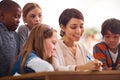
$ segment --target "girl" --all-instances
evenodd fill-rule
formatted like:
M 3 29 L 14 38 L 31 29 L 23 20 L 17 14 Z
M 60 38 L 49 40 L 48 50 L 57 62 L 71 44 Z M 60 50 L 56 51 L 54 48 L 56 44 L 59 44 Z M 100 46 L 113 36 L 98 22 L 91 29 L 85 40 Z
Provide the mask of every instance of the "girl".
M 41 24 L 42 20 L 42 12 L 41 8 L 38 4 L 34 3 L 28 3 L 23 7 L 23 11 L 22 14 L 23 12 L 22 18 L 23 16 L 23 20 L 25 24 L 26 25 L 21 25 L 18 29 L 18 33 L 20 37 L 20 43 L 21 49 L 23 45 L 27 38 L 29 34 L 29 33 L 33 27 L 34 25 Z
M 34 27 L 31 31 L 26 43 L 25 44 L 19 55 L 19 57 L 17 61 L 12 70 L 11 74 L 13 75 L 17 72 L 18 73 L 22 73 L 37 72 L 50 71 L 54 71 L 54 70 L 52 66 L 49 62 L 51 62 L 50 59 L 52 58 L 50 58 L 55 48 L 54 46 L 57 41 L 57 35 L 56 30 L 53 29 L 48 26 L 49 25 L 43 24 L 39 24 L 35 26 Z

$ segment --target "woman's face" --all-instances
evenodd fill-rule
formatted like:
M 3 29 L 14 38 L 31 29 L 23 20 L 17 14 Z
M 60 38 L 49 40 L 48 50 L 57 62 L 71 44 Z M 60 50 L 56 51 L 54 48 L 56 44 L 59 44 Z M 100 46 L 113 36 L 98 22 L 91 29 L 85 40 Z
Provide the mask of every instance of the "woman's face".
M 115 34 L 111 33 L 108 29 L 107 34 L 104 35 L 103 38 L 105 42 L 109 48 L 110 50 L 115 49 L 116 49 L 120 42 L 120 34 Z
M 50 38 L 45 39 L 44 44 L 45 49 L 47 58 L 51 57 L 52 54 L 55 49 L 55 45 L 57 41 L 58 37 L 57 39 L 57 33 L 58 32 L 54 31 L 52 37 Z
M 42 22 L 42 12 L 40 8 L 37 7 L 35 8 L 28 12 L 28 13 L 24 19 L 23 17 L 25 24 L 26 22 L 28 26 L 31 30 L 33 26 Z
M 65 33 L 64 38 L 65 36 L 68 40 L 75 41 L 79 41 L 81 36 L 82 36 L 82 35 L 84 31 L 83 22 L 84 24 L 83 20 L 75 18 L 71 18 L 69 22 L 67 23 L 66 27 L 62 26 L 61 27 L 62 31 L 66 32 Z

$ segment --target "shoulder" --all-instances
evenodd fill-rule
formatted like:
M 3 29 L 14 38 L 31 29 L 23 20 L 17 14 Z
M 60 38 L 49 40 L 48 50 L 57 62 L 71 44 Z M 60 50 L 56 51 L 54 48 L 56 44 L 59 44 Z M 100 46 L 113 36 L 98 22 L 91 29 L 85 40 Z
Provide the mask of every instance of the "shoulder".
M 27 26 L 23 25 L 22 25 L 18 28 L 17 33 L 18 33 L 20 37 L 27 37 L 28 36 L 29 28 Z
M 81 48 L 82 50 L 86 50 L 87 49 L 82 42 L 75 43 L 79 46 L 77 47 Z
M 29 67 L 35 71 L 36 72 L 49 71 L 53 71 L 54 70 L 51 64 L 44 60 L 39 57 L 35 57 L 33 58 L 28 62 L 27 67 Z
M 58 40 L 56 44 L 55 45 L 56 49 L 58 49 L 59 50 L 62 46 L 63 48 L 63 41 L 62 40 Z
M 46 61 L 42 59 L 35 54 L 35 51 L 31 51 L 27 58 L 27 60 L 28 62 L 32 60 L 33 62 L 37 62 L 40 63 L 38 62 L 45 64 L 45 65 L 49 65 L 50 64 Z
M 31 51 L 27 58 L 27 62 L 31 60 L 32 58 L 36 58 L 37 56 L 34 51 Z
M 120 44 L 119 42 L 118 48 L 120 51 Z
M 16 39 L 19 40 L 20 38 L 19 39 L 19 34 L 15 31 L 12 33 L 14 34 Z
M 58 40 L 56 44 L 58 45 L 64 42 L 62 41 L 64 40 L 59 39 Z
M 17 31 L 19 32 L 24 31 L 29 31 L 29 29 L 26 25 L 22 25 L 20 26 L 19 27 Z
M 84 46 L 82 42 L 77 42 L 76 44 L 81 47 L 85 47 Z
M 24 29 L 29 28 L 25 25 L 20 25 L 18 29 Z
M 101 43 L 97 43 L 94 47 L 95 48 L 103 49 L 107 49 L 107 47 L 105 43 L 106 42 L 99 42 Z
M 89 50 L 86 48 L 82 42 L 78 42 L 77 45 L 79 50 L 83 52 L 85 54 L 91 54 Z

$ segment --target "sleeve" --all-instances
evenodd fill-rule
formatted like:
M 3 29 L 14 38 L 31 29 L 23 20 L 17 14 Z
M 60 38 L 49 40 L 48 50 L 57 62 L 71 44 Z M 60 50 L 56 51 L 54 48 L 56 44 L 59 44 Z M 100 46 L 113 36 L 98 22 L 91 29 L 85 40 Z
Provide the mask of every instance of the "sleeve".
M 79 47 L 82 48 L 80 50 L 82 51 L 84 59 L 86 63 L 90 61 L 87 57 L 88 55 L 91 59 L 95 59 L 93 56 L 92 52 L 91 54 L 90 51 L 81 43 L 79 43 Z
M 17 32 L 20 38 L 20 49 L 21 49 L 23 45 L 27 38 L 28 30 L 27 31 L 26 26 L 21 26 L 19 27 Z
M 37 57 L 32 58 L 27 64 L 27 68 L 28 67 L 32 69 L 36 72 L 43 72 L 50 71 L 54 71 L 54 69 L 52 65 L 46 61 L 41 59 Z
M 52 64 L 56 71 L 74 71 L 76 66 L 77 65 L 65 65 L 64 57 L 60 46 L 58 45 L 60 44 L 56 44 L 56 49 L 53 54 L 52 57 Z
M 93 54 L 94 58 L 100 60 L 103 64 L 103 69 L 108 69 L 106 58 L 105 54 L 106 52 L 105 51 L 107 50 L 105 46 L 101 44 L 96 44 L 93 48 Z
M 2 44 L 2 39 L 0 34 L 0 47 Z

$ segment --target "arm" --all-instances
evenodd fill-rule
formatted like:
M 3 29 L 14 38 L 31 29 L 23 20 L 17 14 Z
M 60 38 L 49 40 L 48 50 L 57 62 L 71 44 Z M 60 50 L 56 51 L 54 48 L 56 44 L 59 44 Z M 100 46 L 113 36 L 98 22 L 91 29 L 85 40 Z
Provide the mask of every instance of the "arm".
M 0 34 L 0 48 L 2 45 L 2 39 Z
M 108 67 L 107 59 L 105 53 L 106 55 L 107 50 L 108 51 L 106 46 L 103 44 L 98 44 L 94 46 L 93 49 L 93 54 L 94 58 L 100 60 L 103 64 L 103 69 L 106 70 L 111 70 L 111 67 Z
M 97 70 L 101 71 L 102 67 L 101 66 L 102 63 L 98 60 L 96 60 L 93 56 L 87 49 L 87 47 L 86 49 L 82 43 L 78 45 L 80 46 L 79 47 L 82 52 L 84 59 L 85 63 L 82 65 L 77 65 L 76 67 L 76 71 L 80 71 L 93 70 Z M 89 60 L 88 58 L 89 56 Z
M 56 71 L 74 71 L 75 70 L 75 66 L 77 65 L 67 65 L 66 67 L 65 63 L 63 53 L 60 45 L 57 43 L 55 47 L 56 47 L 56 49 L 53 54 L 52 57 L 52 64 Z
M 56 71 L 74 71 L 76 66 L 77 65 L 66 65 L 68 66 L 64 65 L 64 59 L 60 58 L 57 54 L 56 56 L 56 52 L 54 56 L 53 54 L 52 63 L 52 64 Z
M 39 57 L 36 57 L 32 58 L 29 62 L 28 60 L 27 67 L 28 67 L 32 69 L 36 72 L 43 72 L 50 71 L 54 71 L 54 70 L 51 64 L 50 64 L 46 61 L 39 58 Z
M 25 26 L 24 25 L 19 27 L 17 32 L 20 38 L 20 50 L 23 46 L 23 45 L 25 42 L 27 38 L 29 29 Z

